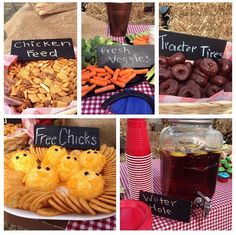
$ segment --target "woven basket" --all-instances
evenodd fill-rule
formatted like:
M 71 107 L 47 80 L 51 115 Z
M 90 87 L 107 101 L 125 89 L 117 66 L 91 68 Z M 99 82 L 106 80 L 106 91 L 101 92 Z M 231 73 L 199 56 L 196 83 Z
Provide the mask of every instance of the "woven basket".
M 160 103 L 159 106 L 159 113 L 162 114 L 232 114 L 232 102 L 230 101 L 216 101 L 218 102 L 200 103 Z
M 22 132 L 13 136 L 7 137 L 9 136 L 4 136 L 4 152 L 5 154 L 15 150 L 22 149 L 24 149 L 28 144 L 30 137 L 24 132 Z

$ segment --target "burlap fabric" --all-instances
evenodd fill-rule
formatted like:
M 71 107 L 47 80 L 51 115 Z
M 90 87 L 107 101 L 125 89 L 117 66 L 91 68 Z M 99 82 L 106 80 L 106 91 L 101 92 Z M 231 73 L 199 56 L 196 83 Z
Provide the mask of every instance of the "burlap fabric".
M 5 30 L 7 37 L 5 41 L 4 48 L 5 53 L 9 53 L 11 45 L 12 40 L 42 39 L 61 38 L 72 38 L 75 47 L 77 44 L 77 10 L 72 8 L 71 10 L 66 7 L 64 12 L 58 12 L 59 8 L 55 9 L 55 12 L 51 11 L 51 14 L 48 10 L 47 15 L 45 11 L 43 16 L 39 16 L 33 4 L 25 3 L 23 7 L 18 10 L 13 16 L 5 25 Z
M 86 13 L 82 13 L 82 37 L 86 39 L 89 39 L 95 37 L 96 35 L 100 35 L 104 37 L 107 37 L 107 26 L 106 22 L 99 20 L 96 19 L 90 16 L 86 15 Z

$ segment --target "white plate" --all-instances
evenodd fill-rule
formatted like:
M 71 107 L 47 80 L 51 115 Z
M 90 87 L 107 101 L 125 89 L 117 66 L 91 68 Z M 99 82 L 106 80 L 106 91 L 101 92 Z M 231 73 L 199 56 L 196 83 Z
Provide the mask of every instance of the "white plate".
M 36 213 L 30 211 L 12 208 L 4 207 L 4 209 L 6 212 L 16 216 L 32 219 L 36 219 L 53 220 L 67 220 L 82 221 L 97 220 L 107 218 L 112 216 L 116 214 L 115 213 L 107 214 L 98 214 L 95 216 L 91 215 L 77 214 L 67 214 L 55 216 L 42 216 Z

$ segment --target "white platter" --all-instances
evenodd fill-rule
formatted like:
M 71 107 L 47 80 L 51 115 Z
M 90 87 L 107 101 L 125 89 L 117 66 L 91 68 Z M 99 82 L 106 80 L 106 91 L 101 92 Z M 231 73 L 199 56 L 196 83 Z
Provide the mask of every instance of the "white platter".
M 67 220 L 82 221 L 86 221 L 104 219 L 112 216 L 116 214 L 115 213 L 107 214 L 98 214 L 95 216 L 91 215 L 77 214 L 67 214 L 55 216 L 42 216 L 36 213 L 30 211 L 12 208 L 6 207 L 4 207 L 4 211 L 5 211 L 10 214 L 21 217 L 26 218 L 33 219 L 52 220 Z

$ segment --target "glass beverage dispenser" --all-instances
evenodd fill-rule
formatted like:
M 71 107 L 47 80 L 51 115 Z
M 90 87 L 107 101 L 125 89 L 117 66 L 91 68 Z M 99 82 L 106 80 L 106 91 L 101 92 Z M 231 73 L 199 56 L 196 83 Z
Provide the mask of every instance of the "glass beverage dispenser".
M 175 197 L 179 199 L 190 200 L 197 205 L 203 207 L 204 215 L 208 214 L 211 207 L 211 199 L 215 191 L 219 162 L 222 150 L 223 138 L 220 132 L 212 128 L 213 121 L 206 119 L 202 120 L 198 119 L 181 119 L 175 120 L 169 120 L 170 126 L 162 130 L 160 138 L 161 173 L 162 194 Z

